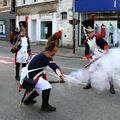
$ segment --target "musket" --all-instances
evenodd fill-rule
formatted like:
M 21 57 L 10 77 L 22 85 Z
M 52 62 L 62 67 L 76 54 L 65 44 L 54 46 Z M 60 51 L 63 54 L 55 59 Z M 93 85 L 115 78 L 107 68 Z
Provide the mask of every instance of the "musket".
M 85 68 L 89 67 L 89 66 L 102 57 L 101 55 L 100 57 L 96 58 L 91 62 L 87 63 L 84 67 Z
M 65 81 L 57 80 L 50 80 L 49 83 L 65 83 Z
M 22 104 L 23 103 L 25 98 L 28 91 L 27 89 L 26 89 L 23 96 L 20 104 Z
M 96 61 L 102 57 L 106 54 L 108 54 L 109 51 L 105 52 L 104 54 L 103 51 L 103 50 L 98 51 L 102 53 L 103 53 L 101 56 L 100 56 L 96 58 L 91 62 L 88 63 L 83 67 L 86 68 Z

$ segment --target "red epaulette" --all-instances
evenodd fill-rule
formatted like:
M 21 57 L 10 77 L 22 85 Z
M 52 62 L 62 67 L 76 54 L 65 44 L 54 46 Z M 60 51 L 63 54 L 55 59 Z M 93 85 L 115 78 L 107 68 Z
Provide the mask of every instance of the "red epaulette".
M 101 34 L 95 34 L 96 38 L 97 39 L 101 39 L 102 38 Z
M 60 31 L 59 31 L 55 33 L 57 36 L 57 37 L 61 37 L 62 36 L 62 32 Z

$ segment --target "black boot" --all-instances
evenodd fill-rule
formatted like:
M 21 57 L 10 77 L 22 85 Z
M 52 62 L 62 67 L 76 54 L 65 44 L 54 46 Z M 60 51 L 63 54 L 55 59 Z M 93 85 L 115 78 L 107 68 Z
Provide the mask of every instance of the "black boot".
M 115 91 L 113 83 L 113 78 L 111 77 L 109 78 L 110 80 L 109 84 L 110 82 L 110 92 L 111 94 L 115 94 Z
M 91 88 L 91 84 L 88 83 L 85 87 L 82 88 L 84 89 L 90 89 Z
M 35 90 L 24 100 L 24 104 L 26 104 L 27 105 L 36 103 L 36 100 L 32 100 L 39 95 Z
M 19 81 L 20 80 L 19 73 L 20 67 L 20 63 L 17 63 L 16 61 L 16 74 L 15 79 Z
M 50 90 L 52 89 L 45 89 L 47 90 L 43 90 L 42 93 L 42 102 L 41 111 L 52 112 L 52 111 L 56 111 L 56 108 L 50 105 L 49 106 L 49 102 Z
M 91 87 L 91 79 L 89 77 L 88 82 L 88 84 L 84 87 L 82 88 L 85 89 L 90 89 Z
M 18 81 L 20 81 L 20 77 L 19 76 L 15 76 L 15 79 Z
M 112 94 L 116 94 L 113 84 L 111 84 L 110 87 L 110 93 Z

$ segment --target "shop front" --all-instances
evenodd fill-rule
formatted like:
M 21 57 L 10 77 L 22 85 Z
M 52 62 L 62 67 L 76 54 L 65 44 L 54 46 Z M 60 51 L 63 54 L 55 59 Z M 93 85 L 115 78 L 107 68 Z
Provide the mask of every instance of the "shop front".
M 55 13 L 44 13 L 39 15 L 40 19 L 40 37 L 41 41 L 47 41 L 48 38 L 55 32 L 56 32 L 58 26 L 57 25 L 57 14 Z
M 0 13 L 0 40 L 7 40 L 8 41 L 9 40 L 9 36 L 10 32 L 14 32 L 15 28 L 15 14 L 14 13 L 12 14 L 8 12 L 4 12 Z
M 17 26 L 19 27 L 19 24 L 18 23 L 21 21 L 26 21 L 28 25 L 28 35 L 32 43 L 33 42 L 38 42 L 47 41 L 48 37 L 50 37 L 57 29 L 57 25 L 56 21 L 58 20 L 56 20 L 57 16 L 56 18 L 56 13 L 44 13 L 40 14 L 35 14 L 20 16 L 17 17 Z
M 78 26 L 79 30 L 78 36 L 78 46 L 83 46 L 84 44 L 85 35 L 84 30 L 82 25 L 82 21 L 89 19 L 90 14 L 91 15 L 94 15 L 95 22 L 94 23 L 94 30 L 96 34 L 101 34 L 102 37 L 107 41 L 109 45 L 113 45 L 117 44 L 118 40 L 117 35 L 118 37 L 119 29 L 119 22 L 118 15 L 120 8 L 119 3 L 120 5 L 120 1 L 116 0 L 103 0 L 99 1 L 93 0 L 92 1 L 88 0 L 75 0 L 75 12 L 78 12 L 78 18 L 80 21 L 80 25 Z

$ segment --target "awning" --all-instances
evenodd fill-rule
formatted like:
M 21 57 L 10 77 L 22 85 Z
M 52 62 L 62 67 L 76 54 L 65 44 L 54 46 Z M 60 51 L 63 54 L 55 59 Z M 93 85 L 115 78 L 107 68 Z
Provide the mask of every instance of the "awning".
M 95 12 L 110 11 L 119 11 L 120 9 L 120 0 L 75 0 L 75 12 Z

